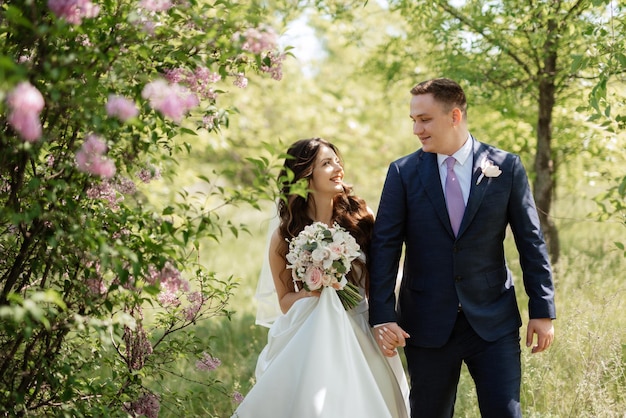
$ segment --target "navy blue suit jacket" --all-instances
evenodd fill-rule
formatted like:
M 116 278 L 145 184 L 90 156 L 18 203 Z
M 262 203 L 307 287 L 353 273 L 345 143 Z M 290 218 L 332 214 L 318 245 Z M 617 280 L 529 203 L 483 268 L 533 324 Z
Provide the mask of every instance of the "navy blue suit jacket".
M 374 325 L 387 322 L 396 322 L 412 336 L 407 343 L 423 347 L 440 347 L 448 340 L 455 322 L 460 303 L 471 326 L 484 340 L 493 341 L 519 328 L 521 323 L 512 276 L 506 263 L 503 243 L 508 225 L 511 229 L 520 257 L 524 287 L 529 298 L 529 318 L 555 318 L 554 291 L 550 263 L 526 172 L 518 156 L 473 140 L 473 162 L 471 188 L 465 213 L 456 239 L 450 224 L 439 174 L 436 154 L 419 150 L 392 163 L 389 167 L 377 214 L 369 257 L 371 278 L 370 291 L 370 323 Z M 480 164 L 486 157 L 503 171 L 498 177 L 484 178 L 476 184 L 481 173 Z M 394 292 L 403 245 L 405 252 L 398 304 Z

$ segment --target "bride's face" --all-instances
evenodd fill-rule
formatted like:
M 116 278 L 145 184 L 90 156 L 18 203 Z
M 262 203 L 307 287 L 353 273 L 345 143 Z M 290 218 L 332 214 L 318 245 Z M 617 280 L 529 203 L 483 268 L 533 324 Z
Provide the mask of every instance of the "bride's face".
M 339 158 L 332 149 L 322 144 L 318 152 L 311 177 L 309 181 L 309 188 L 318 195 L 327 193 L 333 195 L 343 191 L 343 178 L 344 174 L 343 167 Z

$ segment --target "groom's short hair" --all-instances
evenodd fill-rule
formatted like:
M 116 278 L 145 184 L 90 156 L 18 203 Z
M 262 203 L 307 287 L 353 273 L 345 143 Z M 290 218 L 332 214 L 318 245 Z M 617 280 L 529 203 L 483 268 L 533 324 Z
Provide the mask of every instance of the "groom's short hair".
M 466 97 L 463 89 L 459 84 L 452 80 L 447 78 L 437 78 L 421 82 L 413 87 L 409 92 L 414 96 L 426 94 L 432 94 L 435 100 L 443 105 L 446 111 L 450 111 L 452 108 L 457 107 L 462 111 L 463 117 L 467 117 L 467 106 Z

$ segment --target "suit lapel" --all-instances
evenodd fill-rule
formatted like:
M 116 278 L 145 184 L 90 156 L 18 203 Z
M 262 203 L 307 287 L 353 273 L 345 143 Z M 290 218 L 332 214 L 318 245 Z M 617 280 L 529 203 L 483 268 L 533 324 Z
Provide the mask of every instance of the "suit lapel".
M 479 209 L 486 191 L 488 183 L 484 177 L 478 186 L 477 183 L 478 179 L 482 172 L 480 166 L 483 159 L 488 158 L 489 154 L 488 148 L 486 145 L 479 142 L 472 137 L 474 142 L 473 147 L 473 159 L 472 174 L 469 197 L 463 219 L 460 226 L 458 236 L 462 236 L 461 235 L 472 221 Z
M 433 153 L 427 153 L 422 151 L 419 155 L 418 168 L 419 178 L 423 185 L 425 191 L 443 225 L 445 225 L 450 234 L 453 234 L 448 215 L 444 194 L 442 189 L 438 165 L 437 164 L 437 154 Z

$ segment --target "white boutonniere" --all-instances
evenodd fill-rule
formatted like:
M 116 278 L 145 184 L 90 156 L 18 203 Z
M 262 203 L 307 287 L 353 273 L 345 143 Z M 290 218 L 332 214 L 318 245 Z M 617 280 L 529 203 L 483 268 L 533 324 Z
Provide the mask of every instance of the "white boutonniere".
M 498 177 L 502 172 L 497 165 L 496 165 L 491 161 L 486 158 L 484 158 L 481 163 L 481 169 L 482 173 L 477 180 L 476 185 L 477 185 L 482 181 L 483 177 Z

